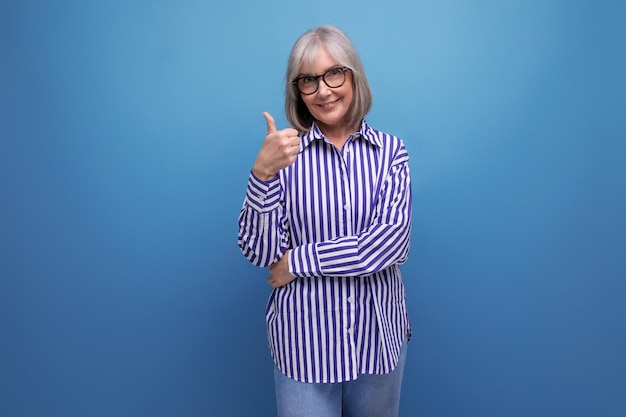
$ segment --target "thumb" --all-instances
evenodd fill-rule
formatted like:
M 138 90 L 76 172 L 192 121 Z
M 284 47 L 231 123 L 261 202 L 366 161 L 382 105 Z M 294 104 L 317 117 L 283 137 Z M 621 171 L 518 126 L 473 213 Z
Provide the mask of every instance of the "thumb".
M 276 132 L 276 124 L 274 119 L 271 114 L 267 112 L 263 112 L 264 117 L 265 117 L 267 128 L 267 133 L 269 134 L 275 132 Z

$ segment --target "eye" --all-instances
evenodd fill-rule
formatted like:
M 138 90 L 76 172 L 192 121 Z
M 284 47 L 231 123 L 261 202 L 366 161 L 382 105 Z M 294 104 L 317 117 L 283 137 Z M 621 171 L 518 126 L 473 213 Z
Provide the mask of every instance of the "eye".
M 330 70 L 329 70 L 327 74 L 331 76 L 335 76 L 343 72 L 342 68 L 335 68 Z
M 308 84 L 315 83 L 316 79 L 316 77 L 305 76 L 300 78 L 299 81 L 302 84 Z

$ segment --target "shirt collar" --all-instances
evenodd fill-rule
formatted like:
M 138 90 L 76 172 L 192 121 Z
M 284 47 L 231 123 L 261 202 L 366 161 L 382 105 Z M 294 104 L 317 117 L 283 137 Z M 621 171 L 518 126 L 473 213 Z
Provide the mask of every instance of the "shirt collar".
M 377 135 L 375 130 L 369 126 L 364 119 L 359 129 L 354 135 L 354 136 L 363 138 L 377 147 L 382 148 L 383 146 L 379 136 Z M 306 148 L 311 143 L 315 140 L 320 140 L 326 137 L 324 135 L 321 131 L 316 123 L 314 122 L 311 128 L 308 132 L 303 135 L 302 140 L 302 149 Z

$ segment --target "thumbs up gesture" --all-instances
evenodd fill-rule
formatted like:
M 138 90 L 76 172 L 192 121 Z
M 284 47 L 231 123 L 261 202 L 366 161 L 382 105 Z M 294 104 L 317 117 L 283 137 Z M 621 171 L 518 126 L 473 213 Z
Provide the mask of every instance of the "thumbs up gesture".
M 255 176 L 264 181 L 277 177 L 278 171 L 290 165 L 295 161 L 300 149 L 300 139 L 298 135 L 298 131 L 292 128 L 277 130 L 275 121 L 271 114 L 263 112 L 267 126 L 267 134 L 262 145 L 252 170 Z

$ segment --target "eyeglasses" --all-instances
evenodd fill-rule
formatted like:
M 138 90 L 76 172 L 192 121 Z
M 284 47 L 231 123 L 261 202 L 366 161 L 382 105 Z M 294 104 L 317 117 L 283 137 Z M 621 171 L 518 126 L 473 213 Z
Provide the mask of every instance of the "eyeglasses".
M 306 95 L 311 95 L 318 91 L 320 77 L 329 88 L 337 88 L 342 86 L 346 79 L 345 73 L 351 69 L 344 67 L 337 67 L 329 70 L 322 75 L 312 76 L 304 76 L 296 78 L 293 83 L 301 94 Z

